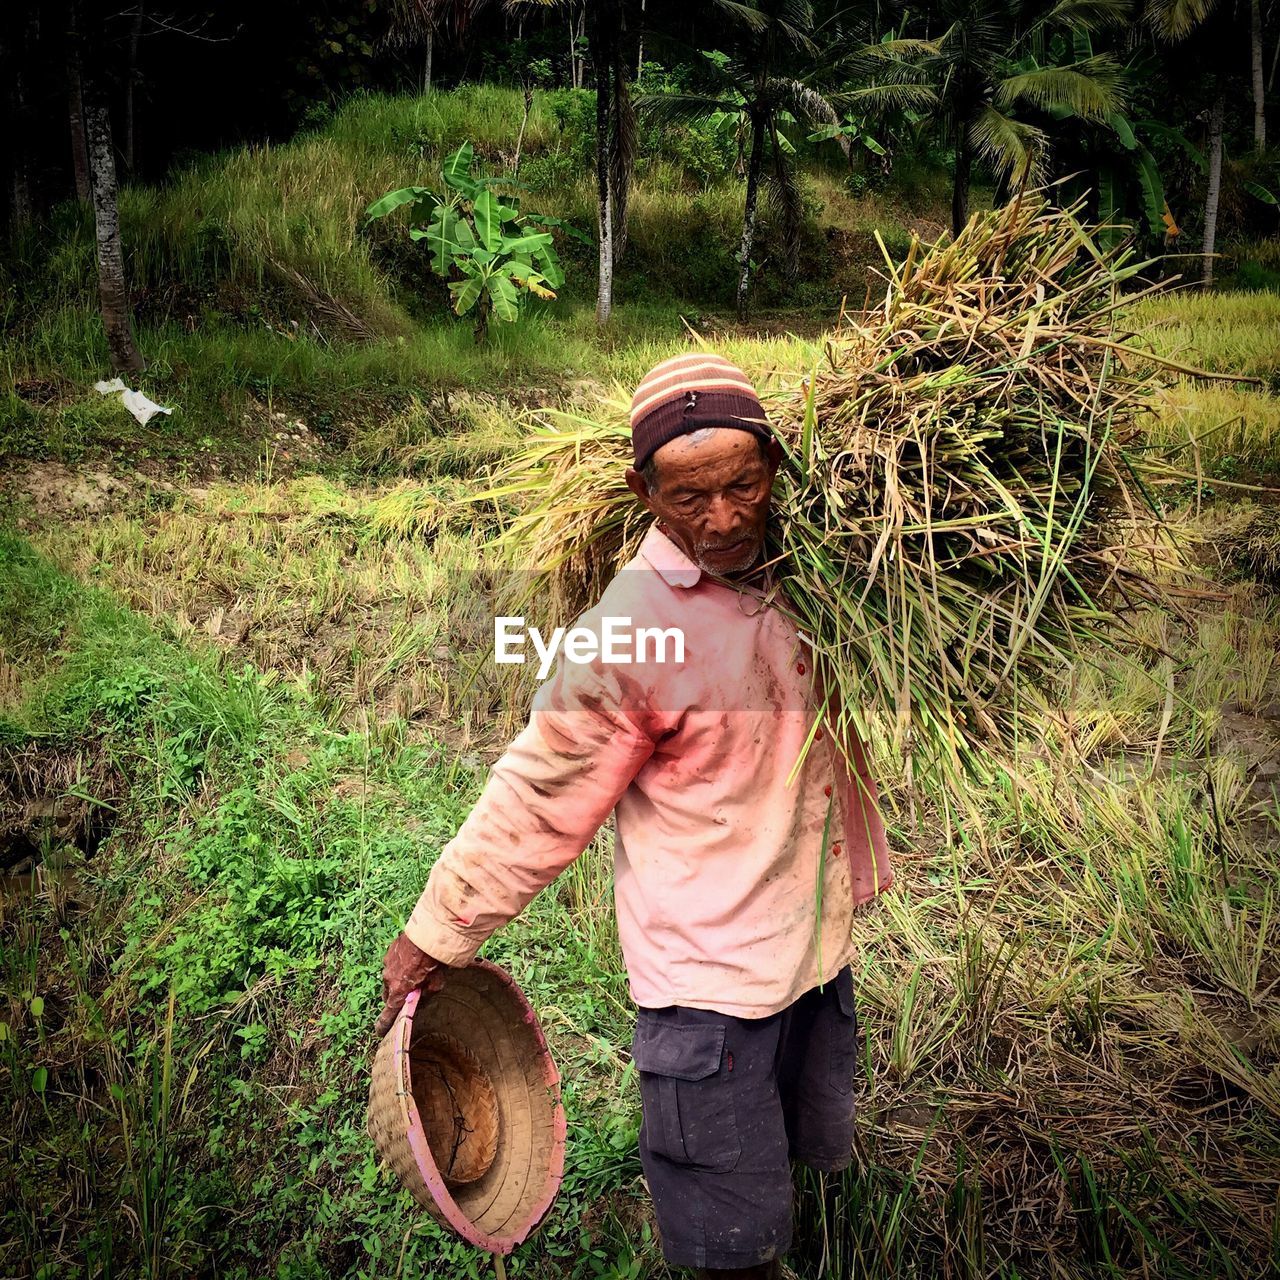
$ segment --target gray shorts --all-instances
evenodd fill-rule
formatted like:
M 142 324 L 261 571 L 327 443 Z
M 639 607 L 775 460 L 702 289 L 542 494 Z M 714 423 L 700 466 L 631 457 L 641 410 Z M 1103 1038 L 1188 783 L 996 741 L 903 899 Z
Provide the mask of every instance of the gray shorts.
M 759 1020 L 676 1006 L 639 1010 L 632 1050 L 642 1094 L 641 1160 L 655 1208 L 664 1255 L 669 1265 L 716 1269 L 746 1268 L 782 1256 L 790 1246 L 792 1230 L 792 1159 L 830 1173 L 850 1166 L 852 1155 L 855 1077 L 859 1038 L 851 969 L 847 965 L 822 989 L 811 989 L 784 1011 Z

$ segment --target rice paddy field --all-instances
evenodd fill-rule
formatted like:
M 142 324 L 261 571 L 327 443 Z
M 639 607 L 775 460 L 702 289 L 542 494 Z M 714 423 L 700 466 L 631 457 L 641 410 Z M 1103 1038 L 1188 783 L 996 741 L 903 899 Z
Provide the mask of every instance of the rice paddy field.
M 7 867 L 0 904 L 0 1088 L 12 1118 L 0 1138 L 5 1177 L 0 1274 L 29 1276 L 477 1277 L 493 1274 L 491 1261 L 445 1236 L 379 1166 L 362 1126 L 383 953 L 527 704 L 532 684 L 486 665 L 495 596 L 511 571 L 494 544 L 508 510 L 483 493 L 543 402 L 585 414 L 691 338 L 660 311 L 598 343 L 575 311 L 503 355 L 533 363 L 575 334 L 580 363 L 548 391 L 521 379 L 476 376 L 398 399 L 392 409 L 332 433 L 301 400 L 254 404 L 257 456 L 219 466 L 218 440 L 189 439 L 156 467 L 154 441 L 101 456 L 75 448 L 7 458 L 0 546 L 0 838 Z M 796 1276 L 1257 1278 L 1280 1270 L 1280 437 L 1280 296 L 1177 292 L 1138 303 L 1124 318 L 1169 361 L 1231 375 L 1227 382 L 1171 373 L 1135 447 L 1160 460 L 1161 477 L 1136 538 L 1166 547 L 1167 598 L 1130 614 L 1125 643 L 1101 626 L 1078 660 L 1024 690 L 1023 731 L 976 782 L 911 779 L 889 724 L 869 726 L 898 884 L 858 919 L 855 977 L 863 1039 L 855 1168 L 838 1177 L 798 1174 Z M 553 1280 L 666 1278 L 638 1162 L 639 1095 L 628 1052 L 633 1019 L 612 916 L 609 841 L 605 834 L 482 953 L 509 969 L 535 1003 L 563 1076 L 570 1132 L 565 1184 L 545 1229 L 507 1261 L 507 1275 Z M 809 366 L 823 335 L 779 320 L 751 329 L 709 324 L 702 336 L 762 382 Z M 315 358 L 359 387 L 356 367 L 403 359 L 394 342 Z

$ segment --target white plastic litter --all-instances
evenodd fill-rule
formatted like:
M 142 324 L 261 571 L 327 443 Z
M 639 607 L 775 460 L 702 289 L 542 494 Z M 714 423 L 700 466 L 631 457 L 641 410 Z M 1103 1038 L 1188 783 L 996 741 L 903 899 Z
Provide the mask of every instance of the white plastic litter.
M 141 425 L 146 425 L 149 420 L 158 413 L 172 415 L 173 409 L 155 403 L 142 392 L 130 389 L 121 378 L 117 377 L 109 381 L 97 381 L 94 388 L 103 395 L 119 393 L 119 399 Z

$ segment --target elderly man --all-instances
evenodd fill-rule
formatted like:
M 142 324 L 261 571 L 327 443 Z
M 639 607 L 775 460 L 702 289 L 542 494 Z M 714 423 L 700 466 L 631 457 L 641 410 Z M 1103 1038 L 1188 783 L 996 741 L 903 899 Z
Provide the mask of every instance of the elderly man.
M 707 1277 L 778 1277 L 792 1233 L 791 1159 L 833 1172 L 851 1163 L 858 1033 L 850 962 L 852 911 L 892 884 L 883 828 L 861 742 L 851 743 L 852 766 L 819 723 L 811 656 L 760 575 L 773 480 L 783 454 L 747 377 L 718 355 L 691 352 L 659 363 L 638 385 L 630 412 L 635 463 L 626 483 L 655 518 L 637 554 L 578 623 L 599 632 L 607 618 L 639 620 L 684 638 L 684 654 L 624 662 L 562 660 L 535 695 L 529 722 L 497 763 L 475 808 L 439 858 L 401 936 L 392 943 L 384 963 L 383 1032 L 412 988 L 439 989 L 444 967 L 469 964 L 486 937 L 513 917 L 585 848 L 612 811 L 616 817 L 615 896 L 621 945 L 638 1014 L 632 1049 L 642 1095 L 641 1157 L 668 1262 Z

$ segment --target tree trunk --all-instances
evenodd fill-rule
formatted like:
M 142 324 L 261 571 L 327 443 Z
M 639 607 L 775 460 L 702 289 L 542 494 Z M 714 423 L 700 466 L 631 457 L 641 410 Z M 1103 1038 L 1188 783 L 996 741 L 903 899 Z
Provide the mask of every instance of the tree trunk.
M 434 38 L 434 30 L 429 28 L 426 37 L 425 55 L 423 73 L 423 96 L 431 94 L 432 82 Z
M 597 6 L 592 9 L 588 37 L 592 59 L 595 65 L 596 91 L 596 161 L 598 260 L 597 325 L 604 326 L 611 316 L 614 257 L 613 227 L 614 223 L 613 190 L 611 156 L 611 132 L 612 78 L 614 67 L 613 51 L 609 44 L 612 26 L 609 16 Z
M 135 175 L 136 167 L 135 89 L 138 78 L 138 56 L 143 17 L 143 5 L 140 0 L 130 28 L 126 74 L 124 107 L 125 113 L 125 135 L 124 160 L 130 179 Z
M 955 174 L 953 188 L 951 219 L 953 236 L 958 236 L 968 220 L 968 209 L 972 164 L 972 151 L 968 133 L 967 121 L 962 120 L 958 126 L 955 150 Z
M 598 203 L 599 251 L 599 269 L 597 303 L 597 324 L 603 327 L 611 317 L 614 262 L 613 237 L 612 223 L 613 219 L 612 189 L 606 177 Z
M 578 19 L 574 44 L 575 50 L 579 50 L 577 58 L 576 71 L 576 87 L 585 88 L 586 72 L 586 60 L 580 51 L 580 43 L 585 34 L 587 17 L 585 2 Z
M 740 269 L 736 300 L 737 317 L 741 321 L 747 320 L 747 305 L 750 276 L 750 260 L 754 237 L 765 128 L 764 114 L 753 113 L 751 122 L 752 128 L 752 145 L 748 168 L 743 231 L 738 258 Z
M 74 26 L 75 11 L 73 5 L 68 20 L 67 74 L 68 97 L 68 117 L 72 154 L 72 166 L 76 199 L 82 203 L 88 203 L 91 197 L 86 139 L 84 124 L 81 80 L 79 35 Z
M 638 90 L 642 77 L 642 71 L 644 59 L 644 41 L 645 21 L 647 0 L 641 0 L 640 11 L 639 42 L 637 60 L 636 85 Z
M 1251 30 L 1251 60 L 1253 103 L 1254 109 L 1253 135 L 1255 151 L 1264 152 L 1266 144 L 1264 75 L 1263 70 L 1263 52 L 1261 0 L 1251 0 L 1250 26 Z
M 1225 94 L 1220 88 L 1210 112 L 1208 147 L 1208 170 L 1204 220 L 1202 281 L 1206 288 L 1211 287 L 1214 280 L 1214 255 L 1222 165 L 1225 104 Z
M 84 79 L 84 113 L 88 150 L 88 160 L 96 227 L 96 250 L 101 312 L 113 369 L 118 372 L 141 372 L 146 365 L 134 342 L 120 231 L 113 140 L 105 95 L 96 74 L 87 70 Z
M 621 259 L 627 245 L 627 218 L 635 133 L 634 113 L 627 84 L 624 63 L 623 35 L 620 10 L 616 14 L 613 36 L 613 63 L 610 102 L 611 128 L 611 191 L 613 230 L 613 258 L 615 266 Z

